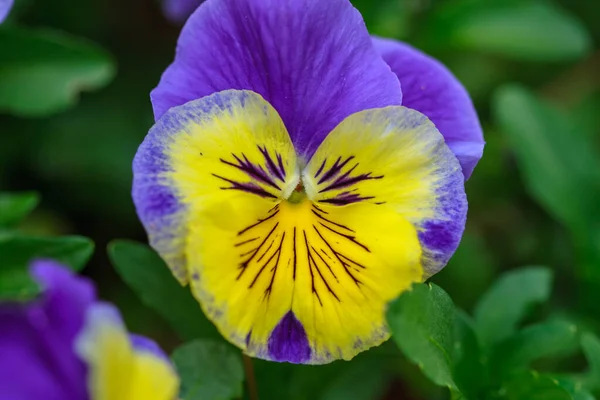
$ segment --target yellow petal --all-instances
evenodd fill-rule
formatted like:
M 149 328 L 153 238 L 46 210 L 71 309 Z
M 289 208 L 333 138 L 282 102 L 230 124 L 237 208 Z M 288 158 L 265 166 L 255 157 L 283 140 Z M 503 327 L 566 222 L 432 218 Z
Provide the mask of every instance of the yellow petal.
M 176 400 L 179 385 L 179 380 L 168 360 L 144 348 L 137 349 L 133 348 L 117 311 L 109 305 L 98 304 L 91 307 L 88 311 L 86 326 L 76 342 L 76 351 L 88 368 L 88 392 L 91 400 Z

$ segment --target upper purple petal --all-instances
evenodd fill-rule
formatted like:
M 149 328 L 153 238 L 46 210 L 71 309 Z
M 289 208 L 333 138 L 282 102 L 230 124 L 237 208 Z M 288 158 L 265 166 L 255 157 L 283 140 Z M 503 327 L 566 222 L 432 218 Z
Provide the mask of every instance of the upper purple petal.
M 83 325 L 85 312 L 95 299 L 94 289 L 90 282 L 71 273 L 68 269 L 50 261 L 37 261 L 32 267 L 32 274 L 44 290 L 43 295 L 37 300 L 28 304 L 0 304 L 0 355 L 0 393 L 8 399 L 17 400 L 43 399 L 48 400 L 87 400 L 85 364 L 74 354 L 73 341 Z
M 374 46 L 401 81 L 403 94 L 403 105 L 416 110 L 424 114 L 433 122 L 444 137 L 448 145 L 460 162 L 466 180 L 468 179 L 482 155 L 484 144 L 483 134 L 478 117 L 469 95 L 462 85 L 450 71 L 438 61 L 406 44 L 391 40 L 378 38 L 373 38 Z
M 183 23 L 196 9 L 204 0 L 163 0 L 163 10 L 166 17 L 173 22 L 178 23 Z
M 13 5 L 13 0 L 0 0 L 0 23 L 1 23 L 5 20 L 9 13 Z
M 402 94 L 398 80 L 375 50 L 359 12 L 346 0 L 208 0 L 188 19 L 179 39 L 175 60 L 163 75 L 159 84 L 151 95 L 156 120 L 170 108 L 227 89 L 247 89 L 261 94 L 280 114 L 289 132 L 298 154 L 308 159 L 328 133 L 347 116 L 361 110 L 401 104 Z

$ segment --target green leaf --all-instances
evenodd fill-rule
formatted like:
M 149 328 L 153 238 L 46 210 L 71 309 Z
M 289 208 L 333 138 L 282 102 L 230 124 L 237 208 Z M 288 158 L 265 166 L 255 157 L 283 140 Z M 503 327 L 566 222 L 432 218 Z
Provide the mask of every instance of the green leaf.
M 131 241 L 117 240 L 109 244 L 108 251 L 111 260 L 117 271 L 125 282 L 133 289 L 146 305 L 154 309 L 165 318 L 184 340 L 199 338 L 221 338 L 215 327 L 204 315 L 199 304 L 192 296 L 189 288 L 183 287 L 177 282 L 164 262 L 152 249 L 145 245 Z
M 244 372 L 241 357 L 241 352 L 223 343 L 206 340 L 195 340 L 179 347 L 174 351 L 172 358 L 181 379 L 181 388 L 180 399 L 185 400 L 222 400 L 241 398 L 243 390 Z
M 495 117 L 510 140 L 528 191 L 549 213 L 575 231 L 589 233 L 591 223 L 598 220 L 599 214 L 597 205 L 600 198 L 600 161 L 594 151 L 594 146 L 584 135 L 576 131 L 575 126 L 557 110 L 542 102 L 533 94 L 524 88 L 510 85 L 498 90 L 493 101 L 493 109 Z
M 12 193 L 2 192 L 0 194 L 0 226 L 7 227 L 16 224 L 29 214 L 39 203 L 39 195 L 34 192 Z
M 383 398 L 385 393 L 390 376 L 389 372 L 385 371 L 381 360 L 363 358 L 363 362 L 358 362 L 354 361 L 346 365 L 343 371 L 328 382 L 328 386 L 324 392 L 319 398 L 321 400 L 370 400 Z
M 395 343 L 389 341 L 379 346 L 358 355 L 349 362 L 341 360 L 317 367 L 309 365 L 270 362 L 257 359 L 252 360 L 254 367 L 258 389 L 258 397 L 262 400 L 304 400 L 313 399 L 317 400 L 350 399 L 354 400 L 382 398 L 396 369 L 404 360 Z
M 484 295 L 476 306 L 474 313 L 477 332 L 483 345 L 493 345 L 505 339 L 514 333 L 519 322 L 527 315 L 531 308 L 537 304 L 545 302 L 549 298 L 552 282 L 552 273 L 545 267 L 527 267 L 503 274 Z
M 517 370 L 526 370 L 535 361 L 544 358 L 570 355 L 578 350 L 578 331 L 576 326 L 569 322 L 562 320 L 554 320 L 527 327 L 497 346 L 494 350 L 491 361 L 494 376 L 501 376 Z
M 475 330 L 474 323 L 470 317 L 463 310 L 457 309 L 456 314 L 454 330 L 454 336 L 455 340 L 454 345 L 453 364 L 453 371 L 454 379 L 461 391 L 467 399 L 474 399 L 481 398 L 481 394 L 487 383 L 487 366 L 485 362 Z
M 435 283 L 447 289 L 450 296 L 457 307 L 472 308 L 481 295 L 490 285 L 496 276 L 497 262 L 486 247 L 482 237 L 466 231 L 461 240 L 460 245 L 449 262 L 446 268 L 435 275 L 434 279 Z M 473 268 L 472 265 L 477 265 L 477 268 Z M 469 287 L 469 290 L 464 290 L 465 287 Z
M 540 374 L 534 371 L 528 371 L 524 373 L 517 374 L 505 383 L 500 390 L 497 397 L 491 397 L 495 399 L 512 400 L 572 400 L 573 398 L 567 390 L 563 388 L 558 380 L 552 377 Z
M 0 239 L 0 257 L 2 261 L 0 269 L 0 298 L 4 299 L 25 300 L 30 298 L 39 293 L 39 288 L 29 275 L 29 266 L 31 261 L 37 259 L 51 259 L 63 264 L 78 272 L 83 268 L 93 253 L 94 245 L 90 239 L 78 236 L 60 237 L 30 237 L 18 234 L 1 234 Z
M 451 299 L 442 289 L 433 284 L 414 284 L 412 289 L 404 293 L 390 305 L 387 314 L 387 318 L 394 340 L 403 352 L 413 363 L 417 364 L 428 378 L 438 385 L 447 387 L 453 390 L 457 390 L 452 374 L 453 335 L 455 310 Z
M 581 343 L 583 351 L 589 365 L 589 371 L 584 379 L 584 386 L 592 390 L 596 390 L 600 389 L 600 341 L 596 335 L 589 333 L 582 334 Z
M 75 104 L 81 91 L 101 88 L 111 80 L 116 72 L 111 57 L 97 46 L 82 39 L 74 38 L 62 33 L 45 30 L 34 31 L 14 28 L 0 30 L 0 111 L 6 111 L 21 116 L 44 116 L 64 110 Z
M 595 400 L 595 397 L 588 391 L 583 388 L 583 385 L 580 379 L 574 379 L 569 377 L 561 376 L 554 377 L 560 386 L 564 389 L 571 395 L 573 400 Z
M 507 1 L 503 3 L 490 4 L 483 2 L 464 8 L 463 12 L 454 14 L 455 19 L 451 21 L 451 28 L 446 37 L 455 47 L 494 54 L 518 60 L 535 61 L 565 61 L 581 58 L 592 49 L 592 40 L 584 25 L 576 18 L 564 10 L 557 7 L 550 2 L 542 1 L 512 2 Z

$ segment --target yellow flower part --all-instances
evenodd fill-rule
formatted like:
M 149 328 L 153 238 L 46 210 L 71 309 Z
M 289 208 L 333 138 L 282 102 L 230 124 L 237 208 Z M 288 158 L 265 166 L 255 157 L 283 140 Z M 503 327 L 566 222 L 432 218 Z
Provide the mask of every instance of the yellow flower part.
M 330 133 L 310 160 L 297 155 L 279 114 L 259 95 L 253 92 L 227 90 L 169 110 L 152 130 L 138 152 L 134 166 L 134 199 L 153 244 L 182 283 L 189 282 L 203 309 L 225 337 L 252 356 L 279 361 L 319 364 L 338 359 L 349 359 L 364 350 L 381 343 L 389 336 L 384 316 L 387 303 L 411 286 L 441 269 L 457 245 L 464 226 L 466 207 L 461 168 L 434 125 L 418 112 L 400 106 L 363 111 L 349 117 Z
M 117 311 L 107 304 L 96 304 L 88 312 L 86 325 L 76 344 L 76 351 L 88 367 L 88 392 L 91 400 L 175 400 L 178 394 L 179 380 L 169 361 L 151 341 L 141 337 L 129 337 L 121 321 Z

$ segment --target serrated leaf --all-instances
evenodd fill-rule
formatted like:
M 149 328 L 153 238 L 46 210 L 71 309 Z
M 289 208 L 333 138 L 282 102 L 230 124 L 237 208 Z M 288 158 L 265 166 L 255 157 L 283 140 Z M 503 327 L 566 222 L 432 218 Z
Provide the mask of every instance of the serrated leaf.
M 517 60 L 536 61 L 560 61 L 576 59 L 582 57 L 592 49 L 592 39 L 585 26 L 575 17 L 549 2 L 541 1 L 513 2 L 505 1 L 492 4 L 488 2 L 471 2 L 463 7 L 461 13 L 452 14 L 453 19 L 449 22 L 450 28 L 446 33 L 447 41 L 456 47 L 499 55 Z
M 455 310 L 451 299 L 442 289 L 433 284 L 414 284 L 412 289 L 405 292 L 400 297 L 390 304 L 387 314 L 387 318 L 394 340 L 409 360 L 418 365 L 426 376 L 437 385 L 448 387 L 452 390 L 458 390 L 452 376 L 453 335 Z
M 544 302 L 549 298 L 552 281 L 552 273 L 545 267 L 527 267 L 503 274 L 483 296 L 475 308 L 474 315 L 478 335 L 483 345 L 493 345 L 505 339 L 514 333 L 519 322 L 526 316 L 533 306 Z
M 496 92 L 492 105 L 496 119 L 512 144 L 525 184 L 529 192 L 550 214 L 573 230 L 583 232 L 587 235 L 589 231 L 589 224 L 597 221 L 598 211 L 597 205 L 600 198 L 600 161 L 594 151 L 594 145 L 582 134 L 576 131 L 574 124 L 557 110 L 542 102 L 533 94 L 526 89 L 515 85 L 503 87 Z
M 220 338 L 220 335 L 214 326 L 205 316 L 198 303 L 191 294 L 189 288 L 181 286 L 172 275 L 165 263 L 152 249 L 147 246 L 137 242 L 122 240 L 116 240 L 109 244 L 108 251 L 111 260 L 115 268 L 121 277 L 142 300 L 146 305 L 154 309 L 165 318 L 184 340 L 199 338 Z
M 195 340 L 179 347 L 174 351 L 172 358 L 181 380 L 181 386 L 180 399 L 185 400 L 224 400 L 241 398 L 243 390 L 244 372 L 241 357 L 241 352 L 224 343 L 206 340 Z
M 6 227 L 11 226 L 17 223 L 27 216 L 39 203 L 39 195 L 34 192 L 26 192 L 18 193 L 0 192 L 0 227 Z
M 51 259 L 66 265 L 76 271 L 82 270 L 94 251 L 94 243 L 88 238 L 76 236 L 60 237 L 31 237 L 18 234 L 7 233 L 0 236 L 0 299 L 26 300 L 34 296 L 39 292 L 39 288 L 29 275 L 29 265 L 32 260 L 43 258 Z
M 114 77 L 115 69 L 111 57 L 103 50 L 91 43 L 62 33 L 46 30 L 30 30 L 12 28 L 0 30 L 0 112 L 8 112 L 21 116 L 44 116 L 61 111 L 75 104 L 81 91 L 97 89 L 107 84 Z
M 563 320 L 554 320 L 527 327 L 497 346 L 492 355 L 491 362 L 494 376 L 501 376 L 519 370 L 527 370 L 534 361 L 544 358 L 570 355 L 578 349 L 578 331 L 575 325 Z

